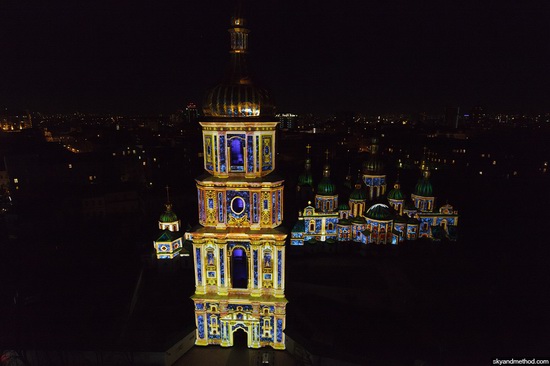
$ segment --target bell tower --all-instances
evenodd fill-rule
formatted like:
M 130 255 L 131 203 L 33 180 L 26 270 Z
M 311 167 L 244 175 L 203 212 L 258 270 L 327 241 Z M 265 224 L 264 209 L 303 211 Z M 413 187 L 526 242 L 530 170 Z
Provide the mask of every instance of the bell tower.
M 245 20 L 239 10 L 231 19 L 230 38 L 230 66 L 224 80 L 207 92 L 204 104 L 204 118 L 200 123 L 202 130 L 205 174 L 197 178 L 199 227 L 192 234 L 196 289 L 192 299 L 195 305 L 196 345 L 210 345 L 233 346 L 235 332 L 245 331 L 249 348 L 269 346 L 278 349 L 285 349 L 284 335 L 286 307 L 285 288 L 285 241 L 287 234 L 278 228 L 283 219 L 283 179 L 275 175 L 276 121 L 268 92 L 253 83 L 246 66 L 249 30 L 245 26 Z

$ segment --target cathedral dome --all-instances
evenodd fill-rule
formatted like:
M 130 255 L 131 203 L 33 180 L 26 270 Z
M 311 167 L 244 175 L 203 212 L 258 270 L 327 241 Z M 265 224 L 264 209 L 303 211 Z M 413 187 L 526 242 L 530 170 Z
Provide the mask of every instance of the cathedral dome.
M 248 38 L 249 30 L 244 27 L 245 21 L 242 17 L 236 16 L 231 18 L 231 27 L 229 31 L 231 38 L 230 63 L 225 77 L 222 82 L 207 91 L 203 104 L 203 113 L 208 118 L 239 118 L 266 119 L 271 120 L 274 115 L 274 105 L 271 100 L 267 91 L 253 83 L 249 74 L 247 64 L 247 58 Z
M 379 174 L 383 173 L 384 169 L 384 164 L 377 154 L 371 154 L 367 160 L 362 164 L 362 170 L 364 174 Z
M 166 207 L 166 211 L 160 215 L 159 220 L 159 222 L 164 223 L 169 223 L 174 222 L 178 220 L 177 216 L 172 210 L 172 206 L 169 202 L 165 205 Z
M 388 192 L 387 198 L 389 199 L 396 200 L 403 200 L 404 198 L 404 196 L 401 190 L 400 191 L 400 187 L 399 183 L 394 184 L 394 188 Z
M 335 184 L 331 181 L 330 176 L 330 166 L 328 162 L 329 151 L 327 149 L 326 154 L 327 162 L 323 169 L 323 177 L 319 183 L 317 187 L 317 195 L 331 196 L 336 194 L 336 188 Z
M 421 177 L 415 187 L 415 195 L 426 197 L 433 197 L 433 190 L 432 185 L 428 178 L 426 177 Z
M 352 200 L 366 200 L 367 198 L 367 192 L 363 189 L 362 188 L 362 182 L 358 176 L 358 180 L 355 184 L 354 189 L 351 193 L 349 198 Z
M 415 187 L 414 194 L 419 196 L 428 197 L 433 197 L 433 190 L 432 185 L 429 179 L 430 175 L 430 172 L 427 166 L 423 166 L 422 171 L 422 176 L 418 181 L 418 182 Z
M 225 82 L 217 85 L 208 91 L 203 104 L 203 112 L 206 117 L 229 118 L 239 117 L 250 118 L 273 117 L 274 113 L 274 106 L 269 96 L 268 92 L 264 89 L 253 85 L 246 80 L 243 82 Z
M 337 209 L 339 211 L 345 211 L 350 210 L 350 208 L 348 204 L 344 202 L 343 202 L 341 203 L 340 203 Z
M 383 162 L 378 153 L 378 149 L 379 147 L 377 138 L 372 138 L 370 148 L 370 154 L 367 160 L 363 162 L 362 166 L 362 170 L 363 174 L 378 175 L 383 174 L 385 166 Z
M 311 159 L 309 156 L 309 150 L 310 146 L 309 145 L 307 146 L 308 150 L 308 156 L 306 159 L 305 166 L 305 170 L 299 175 L 298 180 L 298 185 L 301 186 L 309 185 L 309 186 L 313 187 L 313 178 L 311 172 Z
M 319 195 L 323 195 L 327 196 L 334 195 L 336 191 L 336 187 L 335 186 L 331 181 L 329 177 L 323 177 L 321 181 L 319 183 L 317 189 L 317 194 Z
M 375 204 L 368 209 L 365 215 L 367 217 L 371 219 L 378 220 L 388 220 L 391 218 L 391 214 L 390 210 L 388 206 L 383 204 Z

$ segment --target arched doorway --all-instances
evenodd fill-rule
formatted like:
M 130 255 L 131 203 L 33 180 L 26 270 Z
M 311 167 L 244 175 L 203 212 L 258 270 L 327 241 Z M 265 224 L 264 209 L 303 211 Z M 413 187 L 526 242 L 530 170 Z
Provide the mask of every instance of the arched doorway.
M 231 262 L 232 268 L 232 287 L 246 289 L 248 286 L 248 264 L 246 252 L 243 248 L 235 248 L 232 253 L 232 258 Z
M 248 346 L 248 335 L 246 331 L 242 328 L 239 328 L 233 332 L 233 347 L 242 348 L 247 348 Z

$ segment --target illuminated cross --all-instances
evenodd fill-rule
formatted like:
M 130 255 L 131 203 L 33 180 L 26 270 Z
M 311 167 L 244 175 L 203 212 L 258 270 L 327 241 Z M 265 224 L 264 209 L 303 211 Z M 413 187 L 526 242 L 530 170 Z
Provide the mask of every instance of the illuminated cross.
M 310 150 L 312 146 L 308 143 L 306 146 L 307 153 L 309 156 Z
M 329 159 L 329 150 L 328 148 L 325 152 L 327 162 Z

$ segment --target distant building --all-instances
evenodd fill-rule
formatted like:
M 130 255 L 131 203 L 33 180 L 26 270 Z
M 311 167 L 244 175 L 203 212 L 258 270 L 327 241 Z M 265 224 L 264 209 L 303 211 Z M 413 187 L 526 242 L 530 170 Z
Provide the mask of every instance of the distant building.
M 196 104 L 192 103 L 188 103 L 185 110 L 185 122 L 188 124 L 196 124 L 198 121 L 199 117 L 199 113 Z
M 295 114 L 289 113 L 286 113 L 282 114 L 277 114 L 276 117 L 279 121 L 279 128 L 282 129 L 289 130 L 293 130 L 297 128 L 298 124 L 298 120 L 299 116 Z
M 18 132 L 22 130 L 32 128 L 32 122 L 31 115 L 27 112 L 8 112 L 7 109 L 4 113 L 0 114 L 0 129 L 5 132 Z

